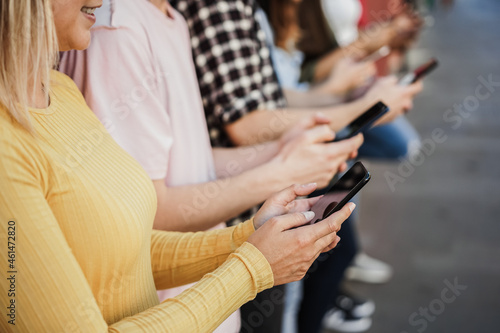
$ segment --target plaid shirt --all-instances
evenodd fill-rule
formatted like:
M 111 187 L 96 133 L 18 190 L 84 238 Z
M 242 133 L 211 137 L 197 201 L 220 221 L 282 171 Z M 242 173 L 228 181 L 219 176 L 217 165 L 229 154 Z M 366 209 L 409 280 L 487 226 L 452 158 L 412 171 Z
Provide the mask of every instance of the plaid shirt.
M 272 65 L 270 51 L 266 46 L 265 35 L 255 18 L 255 10 L 259 7 L 254 0 L 221 1 L 217 0 L 171 0 L 172 4 L 186 19 L 190 31 L 194 62 L 196 69 L 212 144 L 216 147 L 227 147 L 232 145 L 224 129 L 225 125 L 232 123 L 250 112 L 261 109 L 271 110 L 285 107 L 285 100 L 277 79 Z

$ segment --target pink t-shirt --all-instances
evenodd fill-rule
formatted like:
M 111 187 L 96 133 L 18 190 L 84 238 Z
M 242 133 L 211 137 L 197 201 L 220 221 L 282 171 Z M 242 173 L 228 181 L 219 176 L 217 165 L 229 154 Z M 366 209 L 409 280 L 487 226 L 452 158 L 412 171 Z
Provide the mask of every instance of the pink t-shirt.
M 207 182 L 215 179 L 215 168 L 199 88 L 192 58 L 190 40 L 186 23 L 183 17 L 170 7 L 168 17 L 147 0 L 105 0 L 102 7 L 96 11 L 97 22 L 92 31 L 92 43 L 86 51 L 72 51 L 64 54 L 61 61 L 60 70 L 72 77 L 84 95 L 88 104 L 118 143 L 140 163 L 153 180 L 165 178 L 166 186 L 179 186 Z M 238 333 L 240 324 L 239 312 L 235 312 L 215 332 Z M 160 300 L 176 296 L 190 286 L 186 286 L 159 292 Z M 221 228 L 226 226 L 222 223 L 214 228 Z

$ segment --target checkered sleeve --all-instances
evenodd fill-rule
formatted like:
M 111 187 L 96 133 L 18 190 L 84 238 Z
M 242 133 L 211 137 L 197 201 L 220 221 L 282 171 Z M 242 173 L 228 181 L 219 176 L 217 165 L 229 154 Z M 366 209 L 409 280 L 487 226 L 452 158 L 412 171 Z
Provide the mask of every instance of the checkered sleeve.
M 273 69 L 270 52 L 265 43 L 265 35 L 255 18 L 256 2 L 252 0 L 223 1 L 215 0 L 173 0 L 172 3 L 176 8 L 186 19 L 190 31 L 193 56 L 213 146 L 229 146 L 230 142 L 224 132 L 224 126 L 233 122 L 250 112 L 261 109 L 271 110 L 285 106 L 285 100 Z

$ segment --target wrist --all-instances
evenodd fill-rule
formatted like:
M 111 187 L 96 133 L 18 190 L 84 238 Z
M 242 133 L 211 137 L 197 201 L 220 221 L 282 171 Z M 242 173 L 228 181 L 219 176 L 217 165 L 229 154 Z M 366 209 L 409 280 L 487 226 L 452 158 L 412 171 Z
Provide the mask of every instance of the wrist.
M 362 97 L 358 100 L 359 104 L 359 107 L 362 109 L 367 109 L 372 106 L 380 100 L 380 98 L 369 92 Z
M 288 141 L 287 139 L 286 141 L 286 136 L 287 132 L 284 132 L 278 140 L 272 141 L 268 143 L 269 147 L 268 149 L 269 149 L 271 157 L 271 159 L 275 158 L 286 144 Z
M 270 195 L 279 191 L 292 184 L 291 177 L 288 175 L 289 169 L 284 166 L 282 162 L 281 156 L 277 155 L 276 157 L 272 159 L 272 160 L 256 170 L 257 172 L 256 182 L 255 186 L 264 189 L 267 193 L 266 199 Z
M 334 95 L 343 93 L 340 81 L 338 80 L 334 80 L 332 81 L 327 81 L 316 86 L 315 92 L 322 94 Z

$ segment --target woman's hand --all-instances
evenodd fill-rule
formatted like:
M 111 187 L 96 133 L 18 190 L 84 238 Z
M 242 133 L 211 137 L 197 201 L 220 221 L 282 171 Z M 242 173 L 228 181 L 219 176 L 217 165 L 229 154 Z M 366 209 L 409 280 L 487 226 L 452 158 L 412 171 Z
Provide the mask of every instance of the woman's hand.
M 272 269 L 274 277 L 274 284 L 278 285 L 299 280 L 304 277 L 309 268 L 320 253 L 333 249 L 338 243 L 340 239 L 337 235 L 342 223 L 349 217 L 356 206 L 352 203 L 348 203 L 343 209 L 324 220 L 312 225 L 305 225 L 314 218 L 314 213 L 308 210 L 318 200 L 317 198 L 309 199 L 295 200 L 297 196 L 301 196 L 309 194 L 317 188 L 315 184 L 302 185 L 293 185 L 270 197 L 256 215 L 253 222 L 259 225 L 258 230 L 248 238 L 248 242 L 254 245 L 267 259 Z
M 303 185 L 295 185 L 291 186 L 285 190 L 278 193 L 269 198 L 261 207 L 254 217 L 254 225 L 256 230 L 271 218 L 287 214 L 306 212 L 319 200 L 319 197 L 304 199 L 300 199 L 296 200 L 297 197 L 306 196 L 314 191 L 317 187 L 316 182 Z

